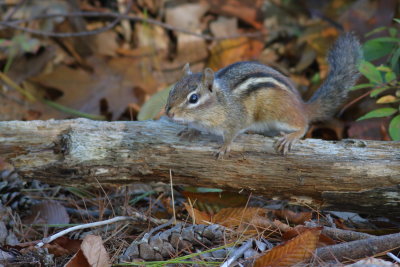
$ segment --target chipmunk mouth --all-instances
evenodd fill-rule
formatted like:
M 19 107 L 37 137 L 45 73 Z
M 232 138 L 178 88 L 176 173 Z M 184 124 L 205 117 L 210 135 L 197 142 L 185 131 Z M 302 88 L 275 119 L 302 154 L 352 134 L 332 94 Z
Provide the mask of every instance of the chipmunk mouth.
M 172 116 L 174 117 L 170 117 L 171 120 L 177 123 L 182 124 L 187 124 L 191 122 L 192 122 L 192 121 L 185 118 L 178 117 L 176 116 Z

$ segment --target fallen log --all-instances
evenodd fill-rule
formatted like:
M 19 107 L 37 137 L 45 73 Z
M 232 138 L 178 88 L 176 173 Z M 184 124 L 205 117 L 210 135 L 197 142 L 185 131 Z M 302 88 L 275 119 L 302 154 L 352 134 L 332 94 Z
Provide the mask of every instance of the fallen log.
M 169 183 L 171 169 L 174 184 L 180 184 L 236 190 L 246 190 L 270 197 L 288 198 L 312 205 L 318 203 L 327 209 L 335 209 L 396 216 L 400 216 L 400 142 L 391 142 L 348 140 L 330 142 L 321 140 L 307 139 L 300 142 L 288 156 L 277 155 L 273 148 L 274 139 L 254 134 L 244 134 L 235 139 L 229 159 L 217 160 L 211 155 L 220 145 L 220 138 L 210 135 L 203 135 L 193 142 L 179 140 L 177 133 L 184 127 L 164 120 L 139 122 L 105 122 L 76 119 L 57 121 L 18 121 L 0 122 L 0 157 L 13 164 L 25 179 L 38 179 L 48 183 L 63 185 L 69 185 L 106 183 L 121 184 L 136 182 L 162 181 Z

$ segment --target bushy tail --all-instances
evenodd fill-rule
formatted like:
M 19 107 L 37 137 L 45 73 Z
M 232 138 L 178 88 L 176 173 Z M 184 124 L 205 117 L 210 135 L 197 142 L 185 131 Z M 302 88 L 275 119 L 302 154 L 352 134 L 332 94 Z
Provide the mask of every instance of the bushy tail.
M 358 39 L 352 33 L 346 33 L 337 40 L 329 52 L 328 57 L 328 61 L 330 68 L 327 78 L 319 89 L 315 93 L 307 103 L 309 116 L 313 122 L 326 119 L 332 117 L 340 106 L 343 105 L 347 98 L 348 94 L 348 89 L 355 84 L 360 75 L 358 71 L 358 65 L 363 56 L 361 46 Z

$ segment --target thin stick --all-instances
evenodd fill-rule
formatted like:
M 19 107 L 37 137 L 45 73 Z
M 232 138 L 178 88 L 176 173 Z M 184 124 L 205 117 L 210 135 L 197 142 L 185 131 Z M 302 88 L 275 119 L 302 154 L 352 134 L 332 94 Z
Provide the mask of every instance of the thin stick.
M 136 221 L 138 219 L 143 221 L 147 221 L 148 220 L 153 223 L 160 224 L 165 223 L 165 220 L 161 220 L 148 217 L 144 216 L 144 215 L 134 211 L 133 216 L 122 216 L 114 217 L 114 218 L 102 221 L 84 224 L 71 227 L 64 230 L 49 237 L 41 239 L 43 240 L 37 244 L 36 247 L 39 248 L 46 244 L 51 242 L 60 237 L 71 232 L 78 230 L 83 229 L 100 226 L 126 220 Z
M 176 226 L 177 221 L 176 218 L 175 205 L 174 198 L 173 183 L 172 175 L 172 171 L 171 169 L 169 170 L 170 176 L 170 183 L 171 189 L 172 203 L 173 213 L 174 223 Z
M 102 221 L 84 224 L 68 228 L 49 237 L 41 239 L 43 240 L 37 244 L 36 247 L 39 248 L 46 244 L 51 242 L 60 237 L 76 230 L 85 229 L 87 228 L 100 226 L 126 220 L 134 220 L 134 218 L 133 217 L 125 216 L 119 216 L 114 218 Z

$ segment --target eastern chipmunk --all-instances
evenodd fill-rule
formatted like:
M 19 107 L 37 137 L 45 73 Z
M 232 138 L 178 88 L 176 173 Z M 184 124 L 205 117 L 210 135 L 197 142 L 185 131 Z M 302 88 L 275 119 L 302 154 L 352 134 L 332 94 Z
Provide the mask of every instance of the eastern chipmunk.
M 177 82 L 170 92 L 166 106 L 166 115 L 175 121 L 186 124 L 190 127 L 178 135 L 191 139 L 200 133 L 199 131 L 206 131 L 223 137 L 224 143 L 216 154 L 218 159 L 230 151 L 230 146 L 236 136 L 248 130 L 276 135 L 282 134 L 275 144 L 275 148 L 278 152 L 286 154 L 298 140 L 304 136 L 310 123 L 330 118 L 347 98 L 349 88 L 353 86 L 359 77 L 357 66 L 362 57 L 360 44 L 357 38 L 348 33 L 342 36 L 335 42 L 328 55 L 328 60 L 330 67 L 327 79 L 307 103 L 303 101 L 298 91 L 288 77 L 269 67 L 257 62 L 237 62 L 215 72 L 208 67 L 201 73 L 192 73 L 187 63 L 184 68 L 185 76 Z

